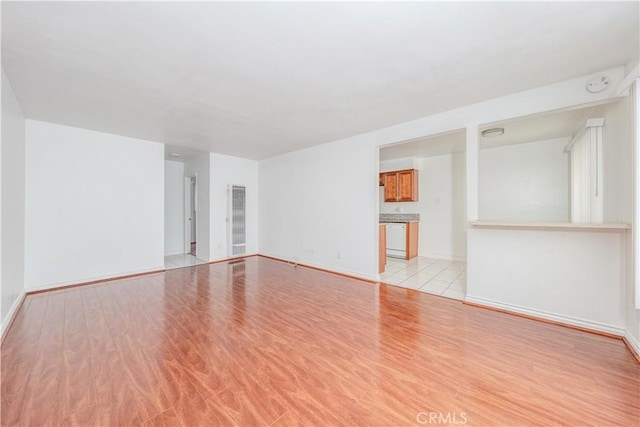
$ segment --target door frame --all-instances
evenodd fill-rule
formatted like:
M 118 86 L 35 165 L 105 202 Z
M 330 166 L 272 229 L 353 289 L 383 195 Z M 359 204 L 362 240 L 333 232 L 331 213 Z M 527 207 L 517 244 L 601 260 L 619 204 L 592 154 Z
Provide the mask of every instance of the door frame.
M 194 193 L 194 209 L 196 213 L 195 218 L 196 240 L 196 252 L 197 250 L 198 220 L 198 214 L 197 193 L 198 183 L 197 174 L 191 174 L 189 175 L 185 175 L 184 180 L 184 203 L 183 207 L 184 215 L 184 223 L 183 227 L 184 241 L 184 247 L 183 249 L 185 254 L 189 254 L 191 251 L 191 229 L 192 231 L 191 221 L 193 221 L 191 207 L 192 202 L 191 191 L 191 179 L 195 178 Z

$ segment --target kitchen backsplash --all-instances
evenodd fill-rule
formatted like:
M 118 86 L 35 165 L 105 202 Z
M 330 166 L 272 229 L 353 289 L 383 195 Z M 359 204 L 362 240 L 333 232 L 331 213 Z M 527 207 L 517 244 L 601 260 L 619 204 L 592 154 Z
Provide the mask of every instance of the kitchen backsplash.
M 398 222 L 419 221 L 420 219 L 420 214 L 404 213 L 379 213 L 379 222 Z

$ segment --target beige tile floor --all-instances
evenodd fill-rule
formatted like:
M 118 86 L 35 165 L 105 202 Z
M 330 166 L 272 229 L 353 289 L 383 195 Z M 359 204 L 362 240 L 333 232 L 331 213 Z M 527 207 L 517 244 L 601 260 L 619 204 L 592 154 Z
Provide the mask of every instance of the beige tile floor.
M 385 283 L 460 300 L 464 300 L 466 292 L 466 263 L 464 262 L 422 257 L 416 257 L 409 261 L 393 258 L 387 258 L 387 264 L 384 272 L 380 276 L 381 281 Z
M 180 255 L 166 256 L 165 259 L 165 268 L 166 270 L 186 267 L 196 265 L 205 264 L 208 262 L 199 259 L 194 256 L 190 254 L 178 254 Z

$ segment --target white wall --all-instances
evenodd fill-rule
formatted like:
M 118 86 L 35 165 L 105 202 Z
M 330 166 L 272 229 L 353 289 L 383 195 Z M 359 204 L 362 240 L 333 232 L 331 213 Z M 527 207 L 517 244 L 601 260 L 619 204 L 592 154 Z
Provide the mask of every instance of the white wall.
M 5 143 L 5 138 L 3 134 L 0 140 L 0 337 L 2 337 L 5 330 L 5 319 L 8 319 L 8 310 L 4 308 L 3 292 L 2 269 L 2 205 L 2 181 L 3 183 L 2 174 L 2 147 Z M 1 69 L 2 81 L 0 88 L 0 95 L 2 98 L 2 106 L 0 113 L 2 116 L 0 120 L 0 134 L 5 132 L 3 124 L 5 120 L 4 116 L 9 109 L 3 105 L 7 103 L 5 100 L 6 94 L 3 93 L 6 91 L 6 85 L 5 81 L 8 81 L 4 73 Z
M 419 202 L 398 202 L 388 203 L 384 202 L 384 187 L 379 188 L 379 212 L 384 213 L 394 213 L 399 211 L 407 213 L 420 213 L 418 248 L 418 256 L 432 257 L 444 259 L 465 260 L 466 255 L 465 162 L 465 153 L 450 154 L 418 159 L 412 167 L 416 167 L 419 171 Z M 389 170 L 389 161 L 380 162 L 380 170 Z
M 410 169 L 419 169 L 419 159 L 412 157 L 410 158 L 392 159 L 388 160 L 380 161 L 379 172 L 385 172 L 401 170 Z
M 163 174 L 164 156 L 161 144 L 28 120 L 26 143 L 26 283 L 31 289 L 161 268 L 163 263 Z M 473 154 L 477 147 L 477 125 L 593 102 L 610 97 L 623 76 L 623 69 L 605 70 L 612 82 L 609 89 L 599 94 L 589 94 L 584 89 L 590 75 L 456 109 L 391 127 L 268 159 L 259 163 L 259 252 L 371 278 L 377 277 L 378 149 L 384 145 L 463 128 L 467 128 L 467 183 L 467 211 L 473 220 L 477 211 L 477 162 Z M 620 235 L 613 233 L 572 232 L 569 239 L 561 233 L 515 230 L 474 230 L 468 238 L 469 292 L 479 298 L 497 296 L 505 304 L 517 304 L 568 318 L 590 317 L 585 321 L 618 329 L 624 316 L 624 301 L 620 298 L 616 312 L 615 301 L 622 295 L 620 266 L 622 261 Z M 198 172 L 200 221 L 198 244 L 200 257 L 209 261 L 209 250 L 217 247 L 210 242 L 209 220 L 218 216 L 209 213 L 211 185 L 219 181 L 211 177 L 211 156 L 207 154 L 185 164 L 185 172 Z M 502 273 L 483 260 L 495 262 L 513 252 L 516 265 Z M 555 286 L 540 286 L 530 277 L 524 277 L 524 287 L 517 280 L 525 274 L 548 277 Z M 601 313 L 588 308 L 597 296 Z M 541 255 L 541 268 L 535 269 L 532 260 Z M 584 261 L 599 260 L 584 270 Z M 577 291 L 579 296 L 572 302 L 567 298 Z M 585 270 L 598 280 L 585 278 Z M 580 288 L 575 284 L 587 280 Z M 4 183 L 5 167 L 1 169 Z M 5 158 L 3 133 L 3 163 Z
M 165 255 L 184 254 L 184 163 L 176 161 L 165 161 L 165 166 L 164 175 L 165 179 L 164 194 L 164 251 Z
M 164 146 L 158 143 L 31 120 L 26 120 L 26 234 L 25 245 L 26 261 L 25 280 L 27 289 L 43 288 L 141 272 L 163 269 L 164 225 Z
M 611 98 L 624 77 L 624 67 L 603 71 L 612 81 L 608 89 L 598 94 L 587 93 L 585 86 L 594 74 L 456 109 L 391 127 L 260 161 L 260 253 L 292 259 L 365 277 L 377 277 L 378 206 L 379 202 L 378 171 L 378 151 L 380 146 L 465 128 L 467 136 L 466 189 L 468 220 L 478 219 L 477 125 L 577 106 Z M 469 230 L 467 232 L 468 288 L 474 297 L 527 307 L 567 319 L 582 319 L 589 324 L 620 331 L 624 324 L 623 280 L 621 270 L 626 258 L 622 252 L 621 234 L 577 231 L 569 233 L 515 230 Z M 543 284 L 539 287 L 536 277 L 550 278 L 551 286 Z M 507 266 L 511 260 L 517 263 L 517 268 Z M 337 258 L 337 250 L 343 253 L 342 259 Z M 508 254 L 505 265 L 499 261 Z M 593 303 L 597 309 L 588 308 Z
M 618 222 L 631 223 L 633 212 L 632 208 L 633 194 L 633 129 L 634 123 L 632 113 L 632 97 L 628 96 L 613 104 L 609 104 L 605 107 L 603 134 L 603 214 L 604 222 L 614 223 Z
M 377 278 L 377 270 L 378 180 L 378 148 L 367 144 L 371 138 L 364 137 L 356 138 L 318 146 L 286 154 L 261 161 L 259 167 L 260 253 L 269 255 L 370 278 Z
M 499 230 L 469 228 L 468 233 L 468 261 L 467 300 L 503 308 L 615 334 L 631 336 L 638 348 L 640 328 L 640 316 L 632 304 L 634 293 L 632 282 L 633 269 L 630 231 Z M 631 222 L 632 192 L 632 126 L 630 98 L 624 98 L 620 102 L 606 106 L 604 134 L 604 188 L 605 222 Z M 484 216 L 482 182 L 485 171 L 480 163 L 480 213 Z
M 196 243 L 196 257 L 205 261 L 210 261 L 210 208 L 211 204 L 210 199 L 210 158 L 209 153 L 203 153 L 185 160 L 185 176 L 196 176 L 197 193 L 196 197 L 197 201 L 196 208 L 197 234 Z
M 636 292 L 638 292 L 635 285 L 634 270 L 638 268 L 637 264 L 634 268 L 633 259 L 634 250 L 633 245 L 632 232 L 628 232 L 626 242 L 627 264 L 625 286 L 625 318 L 626 338 L 634 347 L 637 353 L 640 354 L 640 310 L 636 306 Z
M 569 157 L 563 150 L 571 138 L 556 139 L 517 144 L 491 148 L 481 149 L 479 155 L 479 194 L 479 219 L 490 221 L 529 222 L 570 222 Z
M 2 69 L 2 78 L 1 83 L 2 95 L 1 172 L 1 201 L 2 205 L 0 214 L 1 222 L 0 232 L 1 236 L 0 261 L 0 319 L 3 332 L 10 314 L 15 308 L 24 291 L 24 244 L 25 222 L 24 216 L 25 210 L 25 118 L 9 81 Z
M 595 74 L 585 76 L 459 108 L 390 127 L 260 161 L 260 249 L 262 253 L 288 258 L 298 258 L 307 262 L 341 271 L 346 270 L 364 277 L 377 277 L 378 201 L 378 151 L 381 146 L 467 128 L 467 156 L 473 158 L 477 145 L 477 134 L 478 124 L 496 122 L 603 100 L 614 96 L 616 87 L 624 76 L 624 67 L 601 71 L 611 79 L 610 88 L 595 95 L 585 91 L 585 85 Z M 467 162 L 467 211 L 469 219 L 477 219 L 477 160 Z M 341 249 L 344 257 L 338 260 L 337 253 Z
M 419 244 L 419 255 L 447 259 L 466 260 L 466 209 L 465 152 L 456 154 L 432 157 L 421 159 L 420 164 L 420 202 L 425 207 L 421 212 Z
M 227 190 L 229 185 L 238 185 L 246 187 L 246 227 L 247 239 L 246 254 L 254 254 L 258 252 L 258 165 L 257 161 L 219 154 L 210 153 L 210 199 L 211 203 L 210 218 L 210 261 L 228 258 L 230 254 L 228 247 L 228 195 Z
M 511 230 L 477 229 L 470 227 L 468 231 L 467 300 L 552 319 L 620 335 L 624 334 L 625 292 L 624 280 L 626 267 L 625 250 L 626 241 L 625 232 L 534 230 Z
M 640 265 L 640 251 L 638 251 L 638 242 L 640 238 L 638 231 L 640 212 L 640 166 L 640 97 L 638 93 L 640 78 L 636 78 L 630 90 L 630 97 L 625 101 L 627 105 L 619 106 L 625 110 L 623 114 L 628 115 L 628 119 L 631 123 L 631 169 L 631 190 L 632 194 L 631 217 L 630 223 L 632 228 L 627 237 L 627 251 L 628 257 L 626 283 L 626 310 L 625 314 L 626 328 L 626 339 L 635 349 L 636 353 L 640 354 L 640 281 L 638 277 Z M 610 214 L 606 204 L 608 200 L 605 193 L 605 217 Z M 607 163 L 607 153 L 605 144 L 604 159 Z M 613 117 L 614 123 L 619 123 L 618 117 Z M 605 189 L 607 184 L 607 180 L 605 175 Z M 607 115 L 606 120 L 612 118 Z M 624 127 L 624 120 L 620 123 Z M 626 150 L 621 147 L 621 151 Z

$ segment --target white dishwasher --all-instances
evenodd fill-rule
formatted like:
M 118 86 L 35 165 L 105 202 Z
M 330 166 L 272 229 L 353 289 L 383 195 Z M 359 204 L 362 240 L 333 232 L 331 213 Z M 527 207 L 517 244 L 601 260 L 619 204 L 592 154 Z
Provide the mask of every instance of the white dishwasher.
M 406 223 L 386 223 L 386 253 L 388 257 L 390 257 L 406 259 Z

